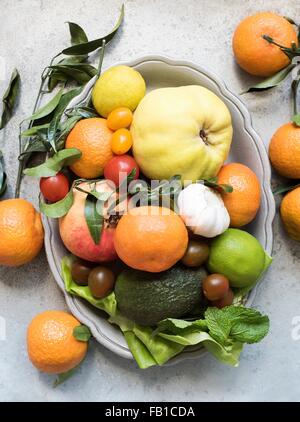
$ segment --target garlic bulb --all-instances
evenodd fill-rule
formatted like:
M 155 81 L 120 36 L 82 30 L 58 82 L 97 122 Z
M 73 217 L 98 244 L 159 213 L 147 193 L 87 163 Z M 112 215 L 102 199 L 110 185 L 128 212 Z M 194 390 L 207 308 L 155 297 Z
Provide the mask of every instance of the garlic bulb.
M 191 184 L 181 191 L 178 197 L 178 203 L 179 213 L 188 228 L 195 234 L 210 238 L 214 237 L 224 232 L 229 227 L 230 221 L 230 217 L 227 210 L 224 205 L 221 195 L 214 190 L 202 184 Z

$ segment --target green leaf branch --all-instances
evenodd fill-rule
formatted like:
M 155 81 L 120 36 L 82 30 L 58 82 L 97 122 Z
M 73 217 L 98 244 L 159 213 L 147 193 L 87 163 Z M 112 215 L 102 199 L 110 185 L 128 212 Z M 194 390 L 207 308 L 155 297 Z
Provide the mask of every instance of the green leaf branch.
M 55 153 L 64 147 L 65 140 L 69 132 L 78 121 L 82 118 L 87 118 L 92 114 L 85 109 L 90 107 L 90 93 L 78 109 L 78 113 L 74 113 L 62 122 L 62 118 L 72 98 L 79 94 L 80 91 L 68 90 L 68 82 L 75 82 L 79 85 L 79 89 L 88 82 L 93 76 L 100 75 L 105 51 L 105 46 L 114 38 L 122 23 L 124 16 L 124 4 L 117 22 L 112 31 L 103 37 L 89 42 L 86 32 L 77 24 L 73 22 L 68 22 L 72 46 L 63 50 L 52 58 L 49 64 L 42 73 L 40 86 L 31 116 L 20 124 L 19 131 L 19 166 L 15 191 L 15 197 L 19 197 L 22 179 L 24 170 L 32 155 L 38 152 L 46 152 Z M 59 83 L 63 86 L 60 89 L 50 100 L 47 104 L 39 108 L 38 107 L 45 93 L 51 92 Z M 100 52 L 99 63 L 97 68 L 86 62 L 89 58 L 89 54 L 97 50 Z M 23 124 L 29 121 L 27 128 L 23 131 Z M 25 137 L 27 142 L 22 142 Z M 60 56 L 68 56 L 63 58 Z

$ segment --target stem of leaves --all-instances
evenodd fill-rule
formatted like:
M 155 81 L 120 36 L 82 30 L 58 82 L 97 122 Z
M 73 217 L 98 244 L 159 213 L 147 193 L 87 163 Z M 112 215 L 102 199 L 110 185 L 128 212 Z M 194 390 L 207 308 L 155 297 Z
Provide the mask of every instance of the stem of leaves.
M 51 72 L 50 66 L 52 66 L 55 60 L 61 54 L 58 54 L 51 59 L 50 65 L 43 70 L 41 78 L 41 82 L 34 106 L 32 115 L 37 111 L 38 106 L 44 93 L 43 89 L 46 81 L 48 77 Z M 27 158 L 24 156 L 19 159 L 18 171 L 15 190 L 15 198 L 19 198 L 20 194 L 21 185 L 23 177 L 23 172 L 24 168 Z M 19 127 L 19 156 L 25 151 L 27 146 L 30 141 L 28 139 L 23 151 L 22 135 L 21 137 L 22 129 L 22 121 Z M 29 121 L 28 129 L 32 128 L 34 121 Z

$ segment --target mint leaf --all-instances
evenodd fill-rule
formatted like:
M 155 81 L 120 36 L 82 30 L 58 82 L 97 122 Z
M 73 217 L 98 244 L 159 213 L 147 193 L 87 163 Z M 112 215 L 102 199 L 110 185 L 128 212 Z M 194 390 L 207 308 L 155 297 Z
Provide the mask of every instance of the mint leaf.
M 234 307 L 226 307 L 222 310 L 224 314 L 226 314 L 231 323 L 230 337 L 234 340 L 249 344 L 258 342 L 262 340 L 267 334 L 269 330 L 269 318 L 263 315 L 258 311 L 254 309 L 241 306 Z
M 214 308 L 208 308 L 205 314 L 205 316 L 209 330 L 210 335 L 221 344 L 225 346 L 230 344 L 232 341 L 236 341 L 244 343 L 255 343 L 260 341 L 267 335 L 269 328 L 269 320 L 267 316 L 263 316 L 260 312 L 251 308 L 247 308 L 243 306 L 229 306 L 222 309 Z
M 217 341 L 221 344 L 225 346 L 228 342 L 231 328 L 231 323 L 229 318 L 227 314 L 220 309 L 213 307 L 208 307 L 205 313 L 205 320 L 206 320 L 210 335 Z

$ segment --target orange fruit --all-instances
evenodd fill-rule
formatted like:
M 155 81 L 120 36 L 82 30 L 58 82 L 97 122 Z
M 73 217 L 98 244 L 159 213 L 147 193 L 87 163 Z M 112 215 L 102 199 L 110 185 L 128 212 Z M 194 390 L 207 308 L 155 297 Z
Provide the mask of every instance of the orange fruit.
M 82 156 L 73 164 L 70 167 L 73 172 L 80 177 L 88 179 L 96 178 L 103 175 L 103 171 L 106 164 L 113 156 L 111 148 L 111 143 L 112 131 L 108 128 L 106 119 L 100 118 L 90 118 L 88 119 L 83 119 L 76 124 L 68 136 L 66 142 L 66 148 L 77 148 L 82 152 Z
M 121 218 L 117 226 L 114 241 L 117 253 L 121 260 L 131 267 L 135 269 L 152 272 L 160 272 L 168 269 L 181 259 L 185 253 L 188 242 L 188 232 L 183 222 L 179 216 L 169 209 L 156 206 L 141 206 L 143 207 L 134 208 Z
M 222 193 L 222 198 L 230 216 L 230 227 L 241 227 L 251 222 L 255 217 L 259 208 L 260 204 L 261 191 L 260 190 L 260 183 L 255 173 L 248 167 L 239 163 L 231 163 L 223 166 L 218 175 L 218 184 L 230 184 L 233 188 L 233 192 L 229 193 Z
M 290 122 L 281 126 L 275 133 L 270 141 L 269 150 L 269 157 L 276 171 L 281 175 L 288 178 L 296 179 L 300 179 L 300 128 Z
M 287 232 L 291 238 L 297 241 L 300 241 L 300 189 L 299 187 L 287 193 L 283 199 L 281 204 L 280 211 L 281 217 Z
M 293 26 L 286 19 L 281 16 L 271 12 L 261 12 L 248 17 L 241 21 L 234 32 L 232 45 L 235 58 L 238 64 L 246 71 L 251 74 L 264 77 L 272 75 L 288 65 L 290 60 L 287 56 L 278 46 L 271 44 L 261 36 L 266 35 L 272 38 L 275 42 L 285 47 L 291 47 L 292 41 L 298 46 L 297 34 Z
M 0 202 L 0 231 L 1 235 L 0 248 L 0 265 L 13 266 L 19 266 L 29 262 L 39 253 L 43 245 L 44 233 L 40 215 L 35 209 L 31 203 L 23 199 L 8 199 Z
M 29 358 L 34 366 L 41 371 L 51 374 L 58 374 L 66 372 L 78 365 L 84 358 L 86 354 L 88 345 L 87 342 L 83 342 L 79 341 L 74 337 L 73 332 L 74 328 L 80 325 L 80 322 L 70 314 L 62 311 L 51 310 L 42 313 L 36 316 L 31 322 L 27 331 L 27 348 Z

